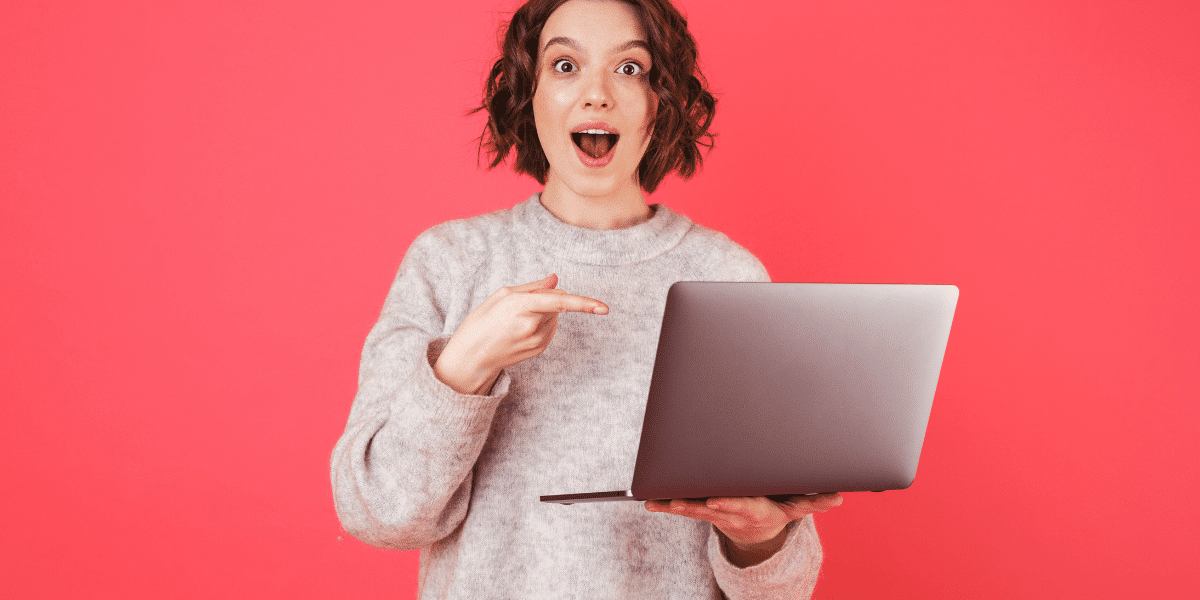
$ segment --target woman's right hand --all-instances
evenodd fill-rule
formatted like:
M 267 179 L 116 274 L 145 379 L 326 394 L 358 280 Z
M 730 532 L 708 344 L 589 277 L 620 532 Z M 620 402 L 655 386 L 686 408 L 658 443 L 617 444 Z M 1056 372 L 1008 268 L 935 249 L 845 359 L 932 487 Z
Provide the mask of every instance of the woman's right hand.
M 595 299 L 573 295 L 556 288 L 558 277 L 553 274 L 545 279 L 513 287 L 500 288 L 468 314 L 447 343 L 433 367 L 434 373 L 443 383 L 462 394 L 486 395 L 503 369 L 538 355 L 545 350 L 556 332 L 558 313 L 569 311 L 603 315 L 608 313 L 608 306 Z

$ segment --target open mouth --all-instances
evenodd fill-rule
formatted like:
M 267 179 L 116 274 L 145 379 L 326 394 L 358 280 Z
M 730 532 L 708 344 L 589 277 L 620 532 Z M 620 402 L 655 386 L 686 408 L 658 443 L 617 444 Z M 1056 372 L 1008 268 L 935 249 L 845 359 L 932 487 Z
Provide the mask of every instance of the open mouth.
M 595 159 L 599 159 L 606 155 L 618 141 L 619 135 L 610 133 L 599 133 L 580 132 L 571 134 L 573 142 L 586 154 Z

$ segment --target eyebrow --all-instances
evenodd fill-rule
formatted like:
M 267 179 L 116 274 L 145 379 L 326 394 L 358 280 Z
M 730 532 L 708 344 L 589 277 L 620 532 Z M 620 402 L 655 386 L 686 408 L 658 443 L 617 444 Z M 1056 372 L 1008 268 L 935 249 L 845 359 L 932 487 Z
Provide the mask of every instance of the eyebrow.
M 549 40 L 543 50 L 544 51 L 554 44 L 561 44 L 569 47 L 579 52 L 584 52 L 581 44 L 572 38 L 560 36 Z M 648 53 L 650 50 L 648 44 L 642 40 L 631 40 L 614 49 L 613 52 L 617 53 L 625 51 L 635 47 L 645 49 Z

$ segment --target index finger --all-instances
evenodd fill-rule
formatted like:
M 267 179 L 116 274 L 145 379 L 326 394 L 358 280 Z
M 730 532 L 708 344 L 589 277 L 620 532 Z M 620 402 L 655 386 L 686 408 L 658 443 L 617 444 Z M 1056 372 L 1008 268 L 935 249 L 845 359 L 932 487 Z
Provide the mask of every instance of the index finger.
M 558 290 L 539 290 L 523 295 L 523 300 L 526 310 L 537 313 L 581 312 L 596 314 L 607 314 L 609 309 L 603 302 L 590 298 L 571 294 Z

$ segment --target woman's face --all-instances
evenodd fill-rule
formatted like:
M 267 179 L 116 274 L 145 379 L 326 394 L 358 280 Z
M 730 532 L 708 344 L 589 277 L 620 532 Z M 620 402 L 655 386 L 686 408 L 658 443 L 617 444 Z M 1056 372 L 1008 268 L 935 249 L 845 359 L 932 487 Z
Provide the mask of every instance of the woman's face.
M 649 144 L 656 104 L 648 79 L 651 58 L 642 28 L 632 6 L 616 0 L 571 0 L 556 10 L 546 22 L 539 41 L 538 80 L 533 100 L 534 118 L 540 142 L 550 164 L 549 181 L 557 180 L 579 196 L 591 197 L 612 195 L 632 185 L 638 192 L 637 167 Z

